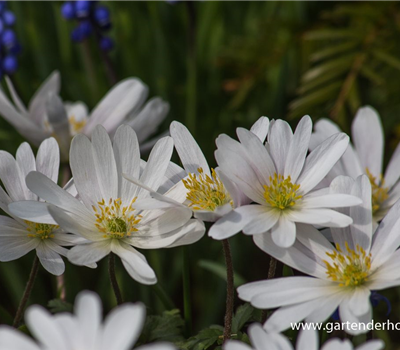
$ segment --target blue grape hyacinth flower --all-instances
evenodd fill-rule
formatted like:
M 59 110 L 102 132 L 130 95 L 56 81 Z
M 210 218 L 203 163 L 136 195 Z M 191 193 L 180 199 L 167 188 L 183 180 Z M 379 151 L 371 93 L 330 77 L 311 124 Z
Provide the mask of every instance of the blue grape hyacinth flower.
M 104 51 L 110 51 L 114 46 L 113 40 L 104 34 L 106 32 L 111 28 L 110 12 L 108 8 L 102 4 L 99 4 L 98 1 L 87 1 L 79 0 L 77 1 L 68 1 L 63 4 L 61 8 L 61 13 L 64 18 L 71 21 L 73 20 L 77 21 L 77 25 L 71 33 L 71 39 L 75 42 L 82 42 L 92 35 L 95 35 L 98 41 L 100 49 Z
M 8 9 L 6 1 L 0 1 L 0 79 L 5 74 L 10 75 L 14 73 L 18 68 L 17 54 L 21 51 L 21 46 L 17 38 L 17 36 L 13 28 L 16 21 L 15 15 L 12 11 Z

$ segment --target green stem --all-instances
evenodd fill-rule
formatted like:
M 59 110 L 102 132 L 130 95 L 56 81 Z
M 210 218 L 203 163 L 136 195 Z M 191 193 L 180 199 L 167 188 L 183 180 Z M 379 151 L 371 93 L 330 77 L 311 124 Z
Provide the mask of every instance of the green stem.
M 183 285 L 184 307 L 184 317 L 186 328 L 187 337 L 191 335 L 192 327 L 192 316 L 191 299 L 190 276 L 190 268 L 189 247 L 185 246 L 183 248 Z
M 116 299 L 118 305 L 121 305 L 123 302 L 122 294 L 117 281 L 115 271 L 115 257 L 114 253 L 111 252 L 109 255 L 109 275 L 112 288 L 115 295 Z
M 29 298 L 34 285 L 34 283 L 36 279 L 39 267 L 39 260 L 37 256 L 35 254 L 35 256 L 30 274 L 28 280 L 26 287 L 19 305 L 13 322 L 13 328 L 17 328 L 21 321 L 24 310 Z
M 186 117 L 186 125 L 191 132 L 194 137 L 196 130 L 196 126 L 197 82 L 197 69 L 196 38 L 197 35 L 196 30 L 196 18 L 195 3 L 192 1 L 186 1 L 187 10 L 188 18 L 188 44 L 187 67 L 187 94 Z
M 226 240 L 222 240 L 223 250 L 225 259 L 227 274 L 227 287 L 226 306 L 225 323 L 223 336 L 224 342 L 229 339 L 230 339 L 231 335 L 232 324 L 234 304 L 234 274 L 232 258 L 230 247 L 228 239 L 224 239 Z

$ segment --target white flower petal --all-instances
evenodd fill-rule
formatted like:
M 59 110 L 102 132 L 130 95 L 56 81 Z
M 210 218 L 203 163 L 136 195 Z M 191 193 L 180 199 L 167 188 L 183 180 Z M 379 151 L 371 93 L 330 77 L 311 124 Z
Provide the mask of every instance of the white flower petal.
M 326 268 L 322 261 L 318 261 L 316 254 L 310 251 L 297 241 L 289 248 L 282 248 L 273 243 L 270 233 L 259 235 L 254 235 L 253 240 L 260 249 L 293 268 L 309 275 L 322 279 L 326 279 Z M 310 229 L 315 230 L 312 226 Z M 331 251 L 331 247 L 330 249 L 326 251 Z
M 284 173 L 285 178 L 290 176 L 293 183 L 296 183 L 299 176 L 303 168 L 307 152 L 309 148 L 310 139 L 312 131 L 312 122 L 310 116 L 304 116 L 300 121 L 297 126 L 290 143 L 286 158 Z
M 102 124 L 109 133 L 113 132 L 122 122 L 132 110 L 141 106 L 147 96 L 148 90 L 147 86 L 142 83 L 139 79 L 133 78 L 128 78 L 115 85 L 99 103 L 92 112 L 90 117 L 83 131 L 85 135 L 90 135 L 97 124 Z
M 243 229 L 243 233 L 249 235 L 260 234 L 269 231 L 278 221 L 280 217 L 279 213 L 273 209 L 271 211 L 269 208 L 262 206 L 257 206 L 257 211 L 255 207 L 251 216 L 250 221 Z
M 223 344 L 222 349 L 225 350 L 252 350 L 254 349 L 247 344 L 241 341 L 233 340 L 228 340 Z
M 114 253 L 120 257 L 125 268 L 131 277 L 140 283 L 149 285 L 157 283 L 157 279 L 153 270 L 148 264 L 144 256 L 136 250 L 130 246 L 122 242 L 118 242 L 117 240 L 113 240 L 111 248 Z
M 283 215 L 281 215 L 278 222 L 272 227 L 271 232 L 271 236 L 274 243 L 280 247 L 287 248 L 293 245 L 296 239 L 296 227 L 295 223 L 291 221 Z
M 262 116 L 253 124 L 250 130 L 250 131 L 258 137 L 262 143 L 264 143 L 268 133 L 270 123 L 268 118 L 263 116 Z
M 25 199 L 30 199 L 37 200 L 37 196 L 27 189 L 25 179 L 29 172 L 36 170 L 36 161 L 30 145 L 24 141 L 18 148 L 16 154 L 16 160 L 18 167 L 21 172 L 21 176 L 23 180 L 21 184 L 24 189 L 25 195 Z
M 371 306 L 370 305 L 370 297 L 371 293 L 369 289 L 367 288 L 361 287 L 357 287 L 353 292 L 351 297 L 349 301 L 349 306 L 351 311 L 354 315 L 359 316 L 366 314 L 369 310 Z
M 65 269 L 65 265 L 62 259 L 59 254 L 53 251 L 45 242 L 41 242 L 36 248 L 36 252 L 39 259 L 43 267 L 49 272 L 54 275 L 58 276 L 64 273 Z
M 355 195 L 343 194 L 326 194 L 326 195 L 306 197 L 302 200 L 301 206 L 305 208 L 334 208 L 341 207 L 354 206 L 362 204 L 362 200 Z
M 56 140 L 52 137 L 43 141 L 39 147 L 36 159 L 36 169 L 31 170 L 36 170 L 49 178 L 57 184 L 58 179 L 60 160 L 60 152 L 58 144 Z
M 109 313 L 106 318 L 104 324 L 104 329 L 101 342 L 98 349 L 107 350 L 111 349 L 116 350 L 124 350 L 132 348 L 141 333 L 145 319 L 146 310 L 144 305 L 139 303 L 137 304 L 125 304 L 120 306 Z M 129 323 L 130 327 L 126 328 Z
M 359 346 L 357 346 L 356 350 L 380 350 L 385 348 L 385 344 L 383 340 L 379 339 L 373 339 L 375 340 L 370 340 L 363 344 Z M 324 350 L 336 350 L 333 348 L 331 349 L 321 349 Z
M 318 350 L 319 348 L 318 333 L 316 330 L 310 329 L 305 329 L 301 331 L 300 330 L 296 343 L 296 350 Z
M 396 148 L 386 168 L 384 176 L 385 183 L 385 187 L 391 188 L 395 185 L 398 180 L 400 176 L 400 143 L 399 143 Z
M 96 339 L 100 334 L 101 330 L 102 308 L 101 301 L 98 295 L 91 292 L 85 291 L 78 294 L 75 302 L 74 309 L 80 333 L 82 336 L 82 345 L 81 345 L 83 349 L 91 349 L 95 348 L 96 343 Z
M 85 244 L 81 244 L 74 247 L 69 250 L 68 255 L 68 260 L 76 265 L 83 266 L 87 266 L 91 264 L 95 263 L 99 261 L 109 254 L 111 250 L 111 244 L 110 240 L 102 240 L 104 241 Z
M 213 224 L 208 233 L 210 237 L 219 240 L 225 239 L 230 237 L 241 231 L 244 227 L 247 224 L 251 221 L 253 217 L 258 215 L 260 211 L 261 206 L 257 205 L 246 205 L 235 209 L 231 211 Z
M 202 151 L 198 144 L 189 131 L 184 125 L 176 121 L 173 121 L 170 126 L 170 133 L 175 143 L 175 147 L 177 151 L 183 166 L 187 173 L 198 174 L 198 168 L 202 168 L 205 174 L 210 175 L 210 170 L 207 162 Z
M 278 174 L 284 174 L 285 170 L 285 164 L 290 146 L 292 142 L 293 134 L 290 125 L 286 122 L 282 120 L 278 119 L 271 125 L 270 130 L 268 137 L 269 150 L 274 161 Z
M 275 165 L 270 155 L 267 150 L 257 136 L 248 130 L 243 128 L 237 128 L 237 133 L 238 137 L 246 152 L 247 152 L 248 158 L 252 160 L 255 159 L 256 161 L 252 161 L 253 168 L 256 172 L 259 179 L 263 185 L 269 184 L 271 176 L 273 178 L 276 172 Z
M 78 134 L 72 139 L 70 150 L 70 165 L 75 185 L 78 191 L 80 197 L 87 207 L 91 208 L 92 205 L 96 205 L 104 199 L 108 202 L 109 198 L 102 198 L 102 189 L 98 178 L 99 174 L 96 168 L 96 163 L 94 158 L 92 145 L 88 138 L 82 134 Z
M 157 131 L 157 129 L 166 117 L 169 111 L 169 104 L 158 97 L 156 97 L 149 100 L 140 112 L 131 119 L 127 124 L 131 126 L 138 134 L 138 138 L 140 143 L 141 143 Z
M 15 329 L 8 326 L 2 325 L 0 328 L 0 348 L 7 350 L 41 350 L 37 344 L 29 337 L 23 333 Z
M 349 137 L 343 133 L 333 135 L 313 150 L 307 157 L 303 170 L 298 179 L 297 182 L 301 187 L 301 191 L 305 194 L 312 190 L 328 173 L 344 153 L 349 143 Z
M 5 262 L 15 260 L 25 255 L 37 247 L 39 243 L 39 240 L 27 237 L 28 231 L 25 236 L 18 236 L 14 237 L 8 236 L 9 237 L 0 236 L 0 261 Z
M 364 170 L 368 168 L 372 175 L 379 178 L 382 173 L 382 168 L 384 144 L 384 137 L 381 123 L 378 113 L 372 108 L 368 106 L 359 109 L 352 124 L 352 139 Z
M 173 150 L 173 139 L 170 137 L 164 137 L 158 141 L 151 151 L 148 161 L 145 167 L 143 172 L 140 177 L 140 180 L 144 185 L 149 187 L 155 191 L 157 191 L 163 180 L 163 178 L 168 167 Z M 150 194 L 144 189 L 140 189 L 138 197 L 147 196 Z
M 4 151 L 0 151 L 0 178 L 8 194 L 13 201 L 31 199 L 27 194 L 25 183 L 22 172 L 18 168 L 16 160 L 8 153 Z
M 368 332 L 368 329 L 360 324 L 364 323 L 365 325 L 371 321 L 372 317 L 372 308 L 370 304 L 368 310 L 365 314 L 358 316 L 354 315 L 349 304 L 350 304 L 351 298 L 347 298 L 341 303 L 339 307 L 339 313 L 341 322 L 348 323 L 349 327 L 343 329 L 348 333 L 352 335 L 356 335 Z M 360 325 L 356 329 L 352 329 L 352 324 Z
M 99 125 L 94 128 L 91 137 L 93 155 L 97 172 L 97 177 L 100 188 L 102 194 L 102 198 L 106 200 L 118 198 L 118 181 L 117 168 L 114 156 L 114 153 L 110 138 L 103 126 Z
M 29 201 L 22 201 L 10 203 L 8 207 L 10 212 L 14 215 L 20 218 L 25 220 L 48 224 L 57 225 L 54 219 L 50 214 L 48 208 L 50 204 L 44 202 L 40 202 L 35 200 Z
M 69 350 L 66 343 L 62 329 L 59 328 L 56 321 L 52 317 L 48 311 L 43 308 L 39 306 L 33 305 L 26 311 L 25 316 L 26 321 L 31 332 L 35 337 L 38 340 L 43 344 L 45 348 L 51 349 L 64 350 Z
M 117 130 L 114 136 L 113 146 L 115 159 L 117 168 L 118 184 L 118 198 L 121 198 L 122 203 L 127 203 L 133 199 L 137 186 L 122 178 L 122 174 L 125 173 L 135 178 L 139 178 L 140 172 L 140 154 L 139 145 L 135 131 L 130 126 L 122 125 Z

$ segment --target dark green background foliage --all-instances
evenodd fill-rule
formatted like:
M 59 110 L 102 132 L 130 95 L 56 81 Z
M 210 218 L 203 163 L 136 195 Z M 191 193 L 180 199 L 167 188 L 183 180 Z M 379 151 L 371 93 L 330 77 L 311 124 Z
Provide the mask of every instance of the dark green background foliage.
M 387 140 L 385 160 L 389 158 L 400 137 L 400 2 L 205 2 L 169 4 L 165 2 L 106 2 L 112 13 L 113 28 L 111 34 L 117 45 L 110 55 L 119 79 L 136 76 L 149 85 L 151 96 L 159 95 L 171 103 L 171 110 L 160 132 L 166 129 L 172 120 L 182 121 L 189 126 L 213 166 L 214 138 L 221 133 L 233 134 L 237 126 L 249 127 L 261 115 L 289 120 L 294 126 L 301 115 L 308 114 L 315 120 L 329 116 L 348 132 L 356 110 L 362 105 L 370 104 L 380 112 Z M 61 2 L 8 2 L 17 17 L 17 33 L 24 50 L 19 58 L 20 68 L 12 79 L 26 104 L 38 86 L 53 70 L 58 69 L 62 77 L 62 98 L 72 101 L 82 100 L 92 108 L 110 87 L 96 43 L 90 41 L 90 57 L 85 56 L 82 45 L 72 43 L 68 37 L 73 25 L 60 16 Z M 145 302 L 151 317 L 141 341 L 165 337 L 182 342 L 182 324 L 175 311 L 165 312 L 175 308 L 183 310 L 182 285 L 183 247 L 168 250 L 147 251 L 146 255 L 158 276 L 160 285 L 168 297 L 157 287 L 142 286 L 131 279 L 118 261 L 117 269 L 125 300 Z M 214 324 L 222 325 L 225 302 L 225 288 L 222 244 L 205 236 L 201 241 L 188 248 L 193 314 L 193 331 L 184 335 L 189 337 Z M 17 261 L 0 264 L 0 323 L 10 323 L 27 279 L 34 253 Z M 116 304 L 108 280 L 106 261 L 101 261 L 97 270 L 67 265 L 66 271 L 67 301 L 71 303 L 78 292 L 84 289 L 95 290 L 101 295 L 106 312 Z M 237 284 L 266 278 L 268 270 L 268 257 L 255 247 L 250 237 L 238 235 L 231 239 Z M 56 279 L 42 269 L 29 302 L 45 305 L 57 296 Z M 22 139 L 5 121 L 0 120 L 0 148 L 14 154 Z M 221 334 L 220 328 L 214 327 L 202 332 L 183 347 L 200 349 L 219 344 L 208 340 Z M 394 322 L 400 321 L 399 291 L 394 289 L 383 293 L 392 301 L 393 310 L 389 318 Z M 399 338 L 396 332 L 375 332 L 378 336 L 396 345 Z M 375 321 L 386 320 L 384 303 L 374 309 Z M 50 307 L 55 311 L 68 309 L 69 305 L 54 301 Z M 241 314 L 246 313 L 245 322 L 260 316 L 242 308 Z M 160 324 L 160 333 L 168 323 L 172 327 L 160 336 L 151 330 Z M 189 19 L 189 6 L 194 9 L 196 20 L 195 27 Z M 238 337 L 246 338 L 238 329 Z

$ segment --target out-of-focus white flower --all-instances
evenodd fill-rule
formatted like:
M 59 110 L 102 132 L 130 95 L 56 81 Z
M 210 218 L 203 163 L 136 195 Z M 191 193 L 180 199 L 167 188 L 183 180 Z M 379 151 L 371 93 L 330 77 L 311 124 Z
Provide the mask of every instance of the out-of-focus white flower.
M 82 239 L 74 235 L 65 233 L 50 216 L 40 217 L 34 222 L 22 219 L 8 208 L 13 202 L 26 201 L 28 211 L 31 203 L 40 206 L 46 205 L 38 197 L 27 188 L 24 177 L 31 171 L 36 171 L 47 177 L 54 186 L 57 181 L 60 161 L 58 144 L 54 138 L 49 138 L 42 142 L 39 148 L 36 159 L 29 144 L 25 142 L 17 149 L 16 158 L 4 151 L 0 151 L 0 178 L 5 190 L 0 186 L 0 208 L 12 217 L 0 216 L 0 261 L 9 261 L 17 259 L 35 249 L 40 262 L 46 270 L 55 275 L 61 275 L 66 268 L 60 255 L 67 256 L 68 250 L 61 246 L 70 246 Z M 71 188 L 70 184 L 66 184 L 66 189 Z
M 300 233 L 295 244 L 286 250 L 276 246 L 269 236 L 254 236 L 254 241 L 261 249 L 282 262 L 310 276 L 300 276 L 280 278 L 246 284 L 238 289 L 240 299 L 252 302 L 253 306 L 263 309 L 280 308 L 269 317 L 264 326 L 268 331 L 279 332 L 289 328 L 290 324 L 304 320 L 308 322 L 322 322 L 329 318 L 338 307 L 341 322 L 349 322 L 346 332 L 353 334 L 367 333 L 366 323 L 371 322 L 372 310 L 370 299 L 371 291 L 376 291 L 400 285 L 400 250 L 396 250 L 400 244 L 400 201 L 396 203 L 382 221 L 377 230 L 373 233 L 371 202 L 371 186 L 367 176 L 363 175 L 354 180 L 349 177 L 338 176 L 330 185 L 332 193 L 351 193 L 362 198 L 364 204 L 344 210 L 355 220 L 350 227 L 342 229 L 332 228 L 332 237 L 335 243 L 335 247 L 317 230 L 310 226 L 299 226 Z M 361 325 L 353 328 L 353 322 Z
M 89 115 L 86 105 L 81 102 L 64 104 L 59 96 L 60 86 L 60 76 L 58 72 L 53 72 L 37 91 L 26 108 L 16 92 L 10 80 L 6 78 L 7 83 L 13 102 L 8 99 L 4 93 L 0 90 L 0 115 L 16 128 L 20 134 L 37 147 L 45 138 L 52 136 L 56 138 L 60 146 L 62 159 L 67 159 L 72 136 L 82 132 L 89 137 L 97 124 L 103 125 L 109 134 L 113 135 L 119 125 L 124 124 L 132 126 L 138 135 L 139 143 L 143 142 L 155 132 L 169 111 L 169 105 L 158 97 L 151 99 L 144 105 L 146 99 L 148 95 L 148 87 L 136 78 L 128 78 L 115 85 L 99 103 Z
M 342 340 L 337 338 L 330 339 L 319 348 L 318 335 L 318 331 L 311 329 L 307 329 L 300 332 L 295 347 L 290 342 L 284 335 L 277 333 L 270 333 L 264 330 L 260 324 L 252 324 L 249 328 L 248 333 L 253 347 L 251 347 L 245 343 L 233 340 L 228 341 L 223 345 L 223 350 L 304 350 L 369 350 L 379 350 L 384 348 L 384 342 L 381 340 L 370 340 L 361 345 L 354 348 L 350 340 L 346 339 Z
M 343 133 L 334 135 L 328 139 L 307 156 L 312 129 L 312 122 L 309 116 L 305 116 L 300 121 L 294 134 L 287 122 L 280 120 L 275 121 L 269 128 L 268 141 L 265 145 L 255 134 L 243 128 L 238 128 L 237 133 L 240 143 L 225 135 L 220 135 L 216 140 L 218 148 L 215 155 L 221 170 L 248 197 L 257 204 L 245 205 L 235 209 L 216 222 L 209 231 L 210 236 L 217 239 L 223 239 L 231 236 L 242 230 L 246 235 L 272 235 L 272 240 L 281 247 L 290 247 L 296 239 L 296 223 L 303 223 L 319 225 L 345 227 L 353 221 L 348 217 L 330 208 L 345 207 L 360 204 L 360 199 L 347 194 L 330 194 L 323 191 L 312 191 L 326 175 L 346 150 L 349 140 L 348 136 Z
M 27 326 L 37 342 L 23 333 L 8 326 L 0 326 L 0 349 L 5 350 L 76 350 L 80 349 L 89 350 L 131 350 L 139 337 L 144 324 L 146 311 L 144 305 L 139 303 L 134 304 L 128 303 L 119 306 L 112 310 L 102 323 L 102 311 L 101 300 L 95 293 L 84 291 L 76 297 L 74 314 L 64 313 L 53 315 L 43 308 L 35 305 L 28 308 L 25 315 Z M 142 346 L 141 350 L 172 350 L 176 349 L 171 343 L 155 343 Z
M 132 247 L 147 249 L 171 247 L 193 243 L 201 238 L 205 231 L 204 224 L 196 219 L 191 219 L 192 213 L 186 206 L 167 203 L 150 198 L 149 192 L 133 184 L 122 177 L 123 172 L 139 179 L 143 184 L 157 190 L 164 180 L 173 150 L 173 141 L 171 137 L 164 137 L 157 142 L 151 152 L 147 163 L 141 160 L 139 146 L 136 134 L 130 126 L 122 125 L 115 134 L 113 145 L 104 127 L 98 126 L 93 130 L 91 142 L 85 135 L 76 135 L 71 143 L 70 163 L 74 181 L 80 201 L 56 185 L 45 176 L 37 172 L 31 172 L 26 179 L 28 188 L 48 203 L 48 207 L 39 207 L 29 212 L 24 202 L 14 203 L 13 210 L 26 219 L 31 220 L 50 212 L 54 219 L 65 231 L 74 233 L 85 238 L 90 242 L 77 245 L 68 252 L 68 257 L 71 262 L 78 265 L 88 265 L 93 264 L 112 252 L 119 256 L 131 277 L 144 284 L 154 284 L 157 280 L 154 272 L 148 264 L 144 256 Z
M 363 174 L 367 174 L 372 186 L 372 197 L 374 220 L 376 223 L 380 221 L 392 206 L 400 197 L 400 182 L 398 181 L 400 176 L 400 143 L 397 147 L 384 173 L 383 170 L 384 134 L 379 115 L 373 108 L 367 106 L 359 109 L 352 124 L 352 139 L 354 146 L 350 143 L 343 156 L 327 175 L 324 181 L 327 186 L 337 175 L 344 175 L 352 177 L 354 179 Z M 341 131 L 337 125 L 331 121 L 326 119 L 321 119 L 315 125 L 310 144 L 310 149 L 314 149 L 322 142 L 332 135 Z

